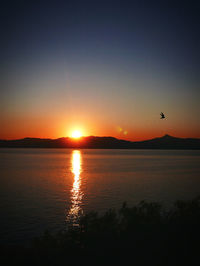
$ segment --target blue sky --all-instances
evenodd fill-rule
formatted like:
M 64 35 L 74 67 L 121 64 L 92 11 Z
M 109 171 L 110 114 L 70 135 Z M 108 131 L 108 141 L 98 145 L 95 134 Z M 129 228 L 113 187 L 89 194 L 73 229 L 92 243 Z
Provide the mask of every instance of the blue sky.
M 195 1 L 65 1 L 6 1 L 3 6 L 1 20 L 3 40 L 1 44 L 1 95 L 0 104 L 1 114 L 0 121 L 2 129 L 0 138 L 19 138 L 28 136 L 45 137 L 56 137 L 67 136 L 72 128 L 80 128 L 85 135 L 110 135 L 133 140 L 158 136 L 166 133 L 186 137 L 200 137 L 200 129 L 198 116 L 199 110 L 199 7 Z M 159 116 L 162 110 L 166 115 L 166 120 L 162 125 Z

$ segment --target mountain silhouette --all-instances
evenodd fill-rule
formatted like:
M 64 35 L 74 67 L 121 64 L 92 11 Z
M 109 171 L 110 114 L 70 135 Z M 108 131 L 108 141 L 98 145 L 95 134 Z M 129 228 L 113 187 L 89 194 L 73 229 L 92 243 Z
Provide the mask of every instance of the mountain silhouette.
M 12 140 L 0 140 L 0 148 L 78 148 L 101 149 L 190 149 L 195 150 L 200 149 L 200 139 L 196 138 L 180 138 L 171 136 L 166 134 L 164 136 L 147 140 L 134 142 L 115 138 L 113 137 L 99 137 L 95 136 L 83 137 L 79 139 L 74 139 L 66 137 L 55 139 L 31 138 L 27 138 Z

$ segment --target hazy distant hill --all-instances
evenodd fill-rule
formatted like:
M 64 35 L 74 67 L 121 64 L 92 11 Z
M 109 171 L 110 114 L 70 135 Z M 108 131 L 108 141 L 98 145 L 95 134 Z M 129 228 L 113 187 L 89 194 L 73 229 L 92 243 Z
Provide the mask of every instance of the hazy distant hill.
M 115 137 L 97 137 L 95 136 L 83 137 L 80 139 L 63 138 L 53 139 L 27 138 L 14 140 L 0 140 L 0 147 L 11 148 L 89 148 L 102 149 L 100 148 L 109 149 L 168 149 L 200 149 L 200 139 L 184 138 L 180 138 L 174 137 L 167 135 L 165 136 L 148 140 L 135 142 L 128 141 L 114 138 Z
M 133 142 L 132 145 L 133 148 L 146 149 L 200 149 L 200 139 L 190 138 L 181 138 L 173 137 L 169 135 L 164 135 L 163 137 L 155 138 L 154 139 L 137 142 Z

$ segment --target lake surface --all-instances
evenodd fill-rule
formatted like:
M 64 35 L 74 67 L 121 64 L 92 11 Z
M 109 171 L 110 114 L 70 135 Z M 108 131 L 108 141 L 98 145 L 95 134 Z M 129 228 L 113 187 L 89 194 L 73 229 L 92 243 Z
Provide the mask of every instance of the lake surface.
M 119 208 L 125 200 L 130 205 L 137 203 L 142 200 L 153 201 L 157 201 L 168 207 L 176 200 L 181 199 L 185 200 L 194 198 L 200 194 L 200 151 L 168 150 L 82 150 L 60 149 L 0 149 L 0 211 L 1 215 L 0 224 L 0 242 L 16 243 L 29 241 L 32 237 L 40 235 L 45 229 L 52 230 L 64 229 L 69 221 L 75 224 L 78 216 L 83 213 L 93 210 L 102 212 L 110 208 Z

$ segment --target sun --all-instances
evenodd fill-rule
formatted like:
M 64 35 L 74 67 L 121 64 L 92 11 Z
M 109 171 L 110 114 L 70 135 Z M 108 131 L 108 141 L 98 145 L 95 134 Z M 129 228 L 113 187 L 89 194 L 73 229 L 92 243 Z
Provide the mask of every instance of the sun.
M 74 130 L 71 135 L 72 137 L 73 138 L 78 139 L 78 138 L 82 137 L 82 135 L 81 131 L 78 130 Z

